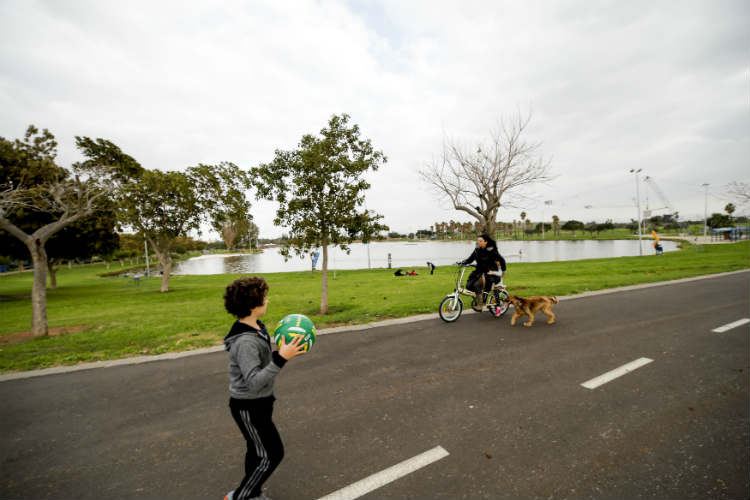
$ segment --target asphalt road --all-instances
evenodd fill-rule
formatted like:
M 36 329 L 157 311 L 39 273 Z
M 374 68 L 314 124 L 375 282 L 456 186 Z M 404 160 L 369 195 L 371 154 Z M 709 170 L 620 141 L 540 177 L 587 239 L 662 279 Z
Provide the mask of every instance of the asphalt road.
M 750 316 L 750 272 L 730 276 L 562 301 L 555 309 L 559 322 L 548 326 L 540 314 L 534 327 L 509 326 L 509 316 L 495 320 L 487 314 L 467 315 L 450 325 L 436 320 L 321 336 L 312 352 L 291 361 L 277 378 L 275 418 L 286 447 L 286 458 L 267 483 L 266 493 L 273 498 L 318 498 L 440 445 L 450 454 L 361 498 L 742 498 L 750 497 L 750 324 L 717 334 L 712 329 Z M 241 480 L 244 442 L 227 409 L 226 354 L 217 353 L 172 360 L 0 382 L 0 498 L 195 499 L 220 498 Z M 654 361 L 591 391 L 580 384 L 643 356 Z

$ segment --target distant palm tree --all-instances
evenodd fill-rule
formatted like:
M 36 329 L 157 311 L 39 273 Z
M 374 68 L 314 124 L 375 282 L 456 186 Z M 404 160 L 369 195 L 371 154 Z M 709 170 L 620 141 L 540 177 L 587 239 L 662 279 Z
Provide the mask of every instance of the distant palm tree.
M 520 215 L 521 219 L 521 228 L 522 234 L 523 236 L 523 231 L 525 224 L 525 220 L 527 215 L 525 211 L 522 211 Z
M 559 235 L 559 218 L 557 215 L 553 215 L 552 217 L 553 223 L 553 227 L 554 233 L 555 235 Z

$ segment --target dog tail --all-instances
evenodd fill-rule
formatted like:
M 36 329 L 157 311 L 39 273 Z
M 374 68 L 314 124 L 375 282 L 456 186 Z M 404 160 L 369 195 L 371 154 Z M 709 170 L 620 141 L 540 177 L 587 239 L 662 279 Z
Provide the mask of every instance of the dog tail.
M 559 300 L 557 296 L 552 296 L 554 297 L 551 297 L 552 302 L 555 304 L 556 304 L 560 301 Z

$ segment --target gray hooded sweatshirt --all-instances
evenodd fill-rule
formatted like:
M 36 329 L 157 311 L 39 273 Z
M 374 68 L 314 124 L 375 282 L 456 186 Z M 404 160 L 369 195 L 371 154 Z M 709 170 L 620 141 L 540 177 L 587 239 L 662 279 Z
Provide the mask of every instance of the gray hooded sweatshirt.
M 224 339 L 225 350 L 229 352 L 229 364 L 228 368 L 230 396 L 235 399 L 255 399 L 273 396 L 273 386 L 275 378 L 282 368 L 286 361 L 278 352 L 272 350 L 270 339 L 264 324 L 258 320 L 259 330 L 240 322 L 236 321 Z

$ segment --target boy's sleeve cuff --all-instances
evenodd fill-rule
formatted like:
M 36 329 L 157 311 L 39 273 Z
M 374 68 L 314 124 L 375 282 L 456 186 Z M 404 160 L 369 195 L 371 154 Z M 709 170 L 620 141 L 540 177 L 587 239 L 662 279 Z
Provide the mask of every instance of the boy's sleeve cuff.
M 275 364 L 280 368 L 283 368 L 284 364 L 288 361 L 281 356 L 278 351 L 274 351 L 272 354 L 272 359 Z

